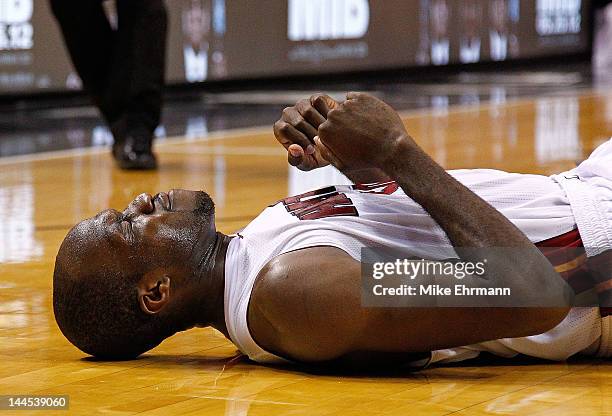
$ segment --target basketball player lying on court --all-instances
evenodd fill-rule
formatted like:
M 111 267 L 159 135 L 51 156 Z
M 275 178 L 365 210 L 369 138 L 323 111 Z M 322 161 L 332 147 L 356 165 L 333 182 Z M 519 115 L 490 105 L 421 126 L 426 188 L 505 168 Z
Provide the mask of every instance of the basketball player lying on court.
M 105 359 L 131 359 L 151 349 L 171 335 L 191 328 L 213 326 L 256 362 L 348 363 L 412 363 L 416 365 L 469 359 L 484 351 L 507 357 L 523 354 L 559 361 L 578 353 L 609 357 L 612 353 L 612 323 L 605 307 L 569 307 L 573 293 L 566 281 L 578 292 L 588 287 L 609 305 L 612 237 L 612 140 L 602 145 L 576 169 L 553 177 L 515 174 L 492 170 L 461 170 L 447 172 L 429 157 L 407 133 L 398 115 L 385 103 L 367 94 L 350 93 L 342 104 L 324 95 L 314 96 L 286 109 L 274 128 L 276 138 L 288 151 L 289 163 L 305 171 L 332 164 L 358 185 L 329 187 L 272 204 L 236 236 L 227 236 L 215 230 L 213 202 L 206 193 L 181 190 L 137 197 L 123 212 L 109 209 L 73 227 L 62 244 L 55 264 L 53 298 L 55 316 L 62 333 L 83 352 Z M 401 247 L 416 252 L 425 244 L 454 248 L 462 260 L 471 260 L 462 248 L 510 247 L 522 250 L 522 259 L 496 255 L 488 259 L 486 278 L 463 280 L 474 287 L 503 287 L 523 283 L 530 295 L 547 307 L 422 307 L 416 300 L 413 307 L 366 308 L 362 306 L 360 250 L 364 247 Z M 558 274 L 538 246 L 584 246 L 587 255 L 561 266 Z M 419 282 L 444 285 L 449 278 L 423 275 Z

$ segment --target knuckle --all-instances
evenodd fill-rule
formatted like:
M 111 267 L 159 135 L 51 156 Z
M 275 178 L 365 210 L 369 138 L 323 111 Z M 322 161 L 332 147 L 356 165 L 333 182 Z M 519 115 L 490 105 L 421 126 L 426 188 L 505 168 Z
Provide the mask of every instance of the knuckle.
M 307 128 L 308 127 L 308 123 L 302 118 L 301 117 L 295 121 L 295 128 L 296 126 L 299 130 L 303 130 Z
M 320 104 L 325 103 L 326 97 L 326 95 L 324 94 L 320 94 L 320 93 L 312 96 L 311 101 L 314 104 Z
M 289 133 L 290 129 L 290 125 L 288 123 L 284 123 L 280 126 L 279 131 L 280 133 L 284 135 L 286 135 Z
M 286 123 L 284 121 L 280 120 L 279 120 L 274 123 L 273 128 L 274 132 L 278 134 L 279 133 L 280 133 L 283 127 Z
M 284 135 L 288 134 L 289 124 L 281 120 L 278 120 L 274 125 L 274 130 L 277 135 Z
M 326 121 L 320 125 L 318 131 L 319 135 L 324 135 L 328 134 L 331 128 L 331 123 L 328 121 Z
M 328 117 L 327 115 L 328 120 L 334 120 L 338 117 L 340 110 L 344 104 L 339 107 L 341 108 L 337 108 L 331 109 L 328 113 Z
M 357 100 L 348 100 L 342 104 L 342 108 L 349 109 L 353 109 L 356 107 L 360 107 L 358 106 L 363 105 Z
M 307 99 L 300 99 L 296 104 L 296 108 L 304 109 L 310 106 L 310 101 Z
M 314 118 L 315 116 L 315 111 L 312 106 L 308 106 L 304 111 L 304 116 L 308 118 Z

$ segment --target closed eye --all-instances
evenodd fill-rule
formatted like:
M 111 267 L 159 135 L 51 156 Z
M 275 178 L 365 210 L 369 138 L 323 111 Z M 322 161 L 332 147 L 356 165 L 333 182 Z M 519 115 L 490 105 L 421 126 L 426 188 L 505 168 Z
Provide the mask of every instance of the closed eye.
M 132 226 L 132 222 L 130 216 L 124 214 L 120 214 L 117 219 L 117 222 L 121 228 L 121 232 L 124 237 L 130 242 L 134 242 L 134 234 Z
M 165 200 L 161 193 L 157 193 L 153 198 L 153 202 L 158 202 L 156 203 L 166 211 L 171 212 L 172 212 L 172 202 L 170 198 L 165 194 Z
M 126 220 L 121 223 L 122 231 L 122 232 L 124 236 L 128 242 L 133 243 L 135 239 L 134 237 L 135 237 L 131 222 L 127 220 Z

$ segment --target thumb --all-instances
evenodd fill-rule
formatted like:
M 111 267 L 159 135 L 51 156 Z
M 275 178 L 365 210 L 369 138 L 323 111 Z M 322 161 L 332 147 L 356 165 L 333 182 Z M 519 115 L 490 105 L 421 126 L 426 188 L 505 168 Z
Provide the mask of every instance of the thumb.
M 301 164 L 303 162 L 304 156 L 304 152 L 300 145 L 293 144 L 287 149 L 288 151 L 288 160 L 289 164 L 293 166 L 297 166 Z

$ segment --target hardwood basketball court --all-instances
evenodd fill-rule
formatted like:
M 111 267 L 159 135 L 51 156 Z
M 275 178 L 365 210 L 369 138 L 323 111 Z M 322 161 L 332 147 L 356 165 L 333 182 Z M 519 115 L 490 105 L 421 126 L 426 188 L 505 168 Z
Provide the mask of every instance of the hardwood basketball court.
M 57 248 L 71 225 L 108 207 L 121 209 L 139 193 L 181 188 L 206 190 L 217 203 L 217 223 L 220 230 L 229 234 L 248 223 L 267 205 L 303 187 L 329 184 L 337 175 L 329 171 L 298 175 L 289 171 L 284 150 L 276 144 L 270 128 L 217 133 L 201 138 L 173 138 L 157 145 L 161 169 L 148 173 L 123 172 L 115 168 L 107 150 L 88 150 L 0 159 L 0 362 L 0 394 L 69 394 L 70 411 L 40 412 L 35 414 L 177 415 L 192 414 L 237 416 L 254 415 L 465 415 L 498 414 L 612 415 L 612 366 L 610 362 L 576 358 L 567 363 L 502 360 L 431 368 L 420 372 L 398 371 L 391 374 L 316 374 L 300 368 L 270 368 L 247 362 L 220 334 L 208 329 L 193 330 L 174 336 L 136 361 L 98 362 L 88 359 L 62 337 L 53 319 L 51 295 L 52 270 Z M 569 169 L 612 134 L 612 90 L 593 90 L 547 97 L 476 106 L 441 108 L 403 114 L 408 131 L 446 169 L 484 167 L 529 173 L 550 174 Z M 1 415 L 28 413 L 0 411 Z

